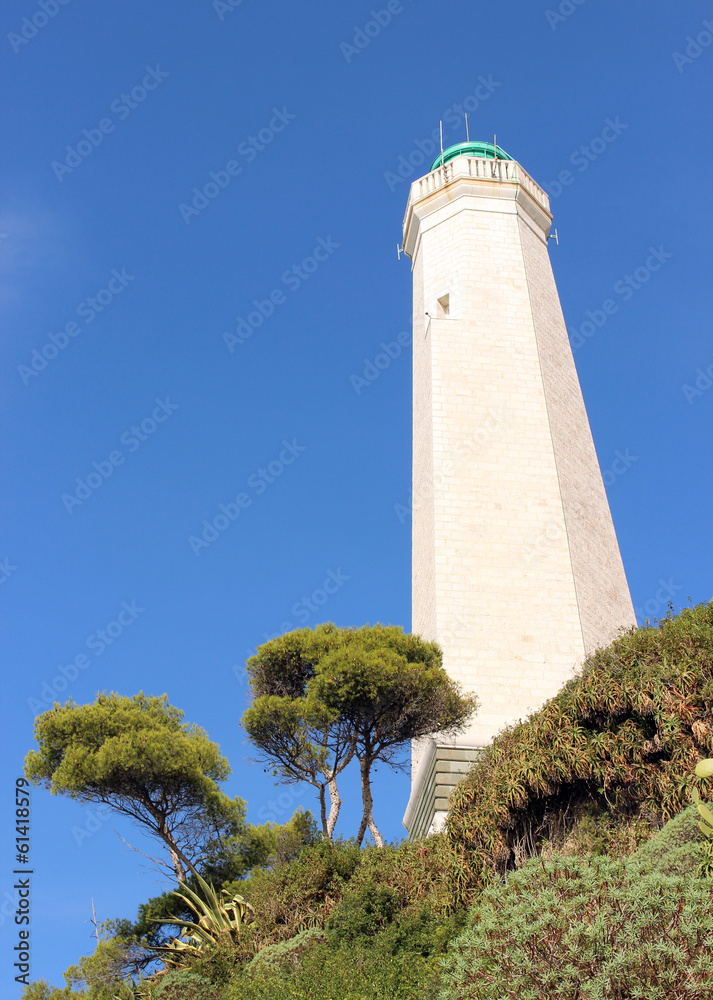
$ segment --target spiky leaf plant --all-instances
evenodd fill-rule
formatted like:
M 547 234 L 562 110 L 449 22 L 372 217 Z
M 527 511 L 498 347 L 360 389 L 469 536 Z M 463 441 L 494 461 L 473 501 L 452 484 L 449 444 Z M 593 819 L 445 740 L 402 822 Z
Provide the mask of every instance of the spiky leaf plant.
M 242 926 L 246 921 L 246 916 L 254 913 L 253 908 L 239 895 L 230 896 L 224 890 L 220 894 L 196 872 L 195 877 L 202 892 L 202 896 L 185 884 L 173 892 L 196 916 L 198 922 L 187 922 L 177 919 L 156 920 L 156 923 L 179 926 L 182 933 L 167 946 L 155 948 L 167 965 L 184 966 L 191 959 L 205 958 L 222 943 L 239 943 Z

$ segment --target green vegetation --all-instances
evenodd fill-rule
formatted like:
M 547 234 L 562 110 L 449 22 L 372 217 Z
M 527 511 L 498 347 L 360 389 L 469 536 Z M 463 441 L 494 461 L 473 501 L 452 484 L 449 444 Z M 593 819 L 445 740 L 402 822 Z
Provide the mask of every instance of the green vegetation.
M 646 996 L 648 1000 L 670 1000 L 674 997 L 705 998 L 713 991 L 713 951 L 709 948 L 713 930 L 710 882 L 697 871 L 703 851 L 691 850 L 689 830 L 695 830 L 695 807 L 690 807 L 639 852 L 624 860 L 605 856 L 559 858 L 545 862 L 539 858 L 530 859 L 519 870 L 490 885 L 469 915 L 468 928 L 453 944 L 444 968 L 441 1000 L 500 1000 L 503 996 L 527 998 L 556 997 L 560 1000 L 592 1000 Z
M 254 910 L 239 929 L 196 954 L 181 956 L 179 969 L 150 965 L 153 946 L 166 945 L 165 928 L 151 921 L 172 916 L 185 927 L 191 911 L 170 893 L 143 906 L 136 924 L 120 923 L 70 977 L 64 992 L 36 982 L 24 992 L 24 1000 L 129 1000 L 132 970 L 136 1000 L 421 1000 L 547 1000 L 555 995 L 563 1000 L 700 1000 L 713 994 L 711 846 L 711 810 L 690 804 L 697 790 L 709 802 L 713 767 L 701 761 L 713 752 L 713 602 L 626 634 L 588 661 L 580 676 L 532 717 L 498 736 L 454 793 L 446 832 L 419 842 L 367 847 L 319 835 L 310 815 L 297 814 L 285 827 L 242 828 L 229 850 L 229 838 L 212 850 L 209 883 L 228 900 L 239 894 Z M 283 673 L 284 691 L 266 696 L 303 701 L 305 661 L 293 646 L 292 672 Z M 264 668 L 262 683 L 277 675 L 287 647 L 268 644 L 252 662 L 253 678 Z M 350 691 L 372 691 L 377 704 L 380 687 L 363 686 L 366 665 L 356 659 Z M 351 727 L 357 718 L 324 696 L 322 704 Z M 206 901 L 212 891 L 191 874 L 186 883 Z M 320 637 L 332 651 L 339 645 L 327 625 Z
M 377 760 L 393 767 L 410 741 L 434 732 L 453 733 L 460 731 L 477 706 L 475 698 L 461 694 L 457 684 L 444 672 L 440 647 L 404 633 L 401 628 L 380 625 L 340 629 L 330 623 L 311 629 L 296 630 L 267 643 L 247 662 L 254 702 L 243 716 L 243 725 L 265 760 L 275 766 L 275 773 L 288 780 L 306 780 L 318 789 L 323 832 L 331 840 L 341 804 L 336 779 L 354 756 L 360 767 L 363 813 L 356 840 L 360 846 L 368 828 L 379 847 L 384 843 L 374 819 L 370 772 Z M 327 814 L 325 790 L 329 790 L 330 808 Z
M 236 947 L 239 943 L 243 924 L 253 912 L 252 907 L 238 894 L 231 895 L 225 890 L 219 893 L 196 872 L 197 892 L 184 884 L 174 894 L 183 905 L 191 911 L 195 919 L 187 921 L 174 917 L 161 920 L 161 925 L 176 925 L 181 927 L 181 934 L 171 940 L 167 946 L 155 949 L 167 965 L 182 967 L 187 965 L 191 959 L 208 959 L 215 952 L 226 947 Z
M 700 801 L 701 800 L 697 788 L 694 792 L 694 800 L 697 806 L 700 817 L 699 828 L 705 839 L 703 869 L 709 874 L 713 874 L 713 811 Z M 695 769 L 696 777 L 705 778 L 713 776 L 713 759 L 708 758 L 699 762 Z
M 561 837 L 581 812 L 590 806 L 621 821 L 637 816 L 655 830 L 661 819 L 668 819 L 690 803 L 696 783 L 694 768 L 699 759 L 713 750 L 713 603 L 685 610 L 677 617 L 666 617 L 653 627 L 630 631 L 588 660 L 581 674 L 530 719 L 500 734 L 452 796 L 447 828 L 454 848 L 462 852 L 470 870 L 462 888 L 466 897 L 494 871 L 502 872 L 513 864 L 524 843 L 531 854 L 541 841 Z
M 230 834 L 245 805 L 238 800 L 232 802 L 220 792 L 217 783 L 230 775 L 228 762 L 200 728 L 182 723 L 183 712 L 169 705 L 166 697 L 147 697 L 141 693 L 132 698 L 101 694 L 93 705 L 79 706 L 70 701 L 41 714 L 35 722 L 35 736 L 40 750 L 28 753 L 24 770 L 29 779 L 50 789 L 53 794 L 65 794 L 80 801 L 105 804 L 134 819 L 168 848 L 178 883 L 185 880 L 186 869 L 192 869 L 194 857 L 209 848 L 210 842 Z

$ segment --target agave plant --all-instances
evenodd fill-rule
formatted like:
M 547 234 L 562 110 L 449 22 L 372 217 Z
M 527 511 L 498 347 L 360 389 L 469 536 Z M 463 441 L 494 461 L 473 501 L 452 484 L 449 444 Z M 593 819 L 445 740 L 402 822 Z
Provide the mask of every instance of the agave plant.
M 181 927 L 181 934 L 165 947 L 156 947 L 156 951 L 162 953 L 163 961 L 170 965 L 181 966 L 190 958 L 204 958 L 223 942 L 237 943 L 240 939 L 241 929 L 248 915 L 254 914 L 253 908 L 239 895 L 230 896 L 223 890 L 219 896 L 213 886 L 208 884 L 199 874 L 194 873 L 203 897 L 185 884 L 173 892 L 195 915 L 198 922 L 186 922 L 176 919 L 157 920 L 156 923 L 173 925 Z
M 698 825 L 701 832 L 706 839 L 704 850 L 706 859 L 705 867 L 709 872 L 713 872 L 713 811 L 700 800 L 700 796 L 696 788 L 692 794 L 702 820 Z M 697 777 L 704 778 L 713 776 L 713 759 L 703 759 L 696 765 L 695 772 Z

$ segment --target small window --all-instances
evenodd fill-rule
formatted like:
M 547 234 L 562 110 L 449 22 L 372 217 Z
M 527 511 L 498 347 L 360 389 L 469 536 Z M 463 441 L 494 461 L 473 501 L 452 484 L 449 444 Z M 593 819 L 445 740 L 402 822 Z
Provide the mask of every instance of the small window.
M 449 316 L 450 309 L 449 300 L 449 294 L 445 294 L 445 295 L 437 299 L 437 318 L 444 318 Z

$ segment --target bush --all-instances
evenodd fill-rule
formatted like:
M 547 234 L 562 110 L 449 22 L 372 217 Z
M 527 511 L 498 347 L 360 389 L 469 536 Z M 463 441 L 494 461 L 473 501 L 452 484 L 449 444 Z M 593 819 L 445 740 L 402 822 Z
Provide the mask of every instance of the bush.
M 246 967 L 247 971 L 254 973 L 260 971 L 260 967 L 278 972 L 291 968 L 296 969 L 300 967 L 305 951 L 326 938 L 324 932 L 317 928 L 311 928 L 301 932 L 291 939 L 267 946 L 260 951 L 256 955 Z
M 232 884 L 230 888 L 239 890 L 255 909 L 255 925 L 245 930 L 240 959 L 245 960 L 265 947 L 291 938 L 305 929 L 324 928 L 335 910 L 347 895 L 353 916 L 348 918 L 344 910 L 338 920 L 372 921 L 375 930 L 389 922 L 373 913 L 359 915 L 359 906 L 385 907 L 388 894 L 392 916 L 427 901 L 433 914 L 446 915 L 450 912 L 453 893 L 453 872 L 457 872 L 455 857 L 444 836 L 434 836 L 425 841 L 394 846 L 358 848 L 353 842 L 321 842 L 315 846 L 304 848 L 297 859 L 267 871 L 257 871 L 246 881 Z M 378 904 L 372 894 L 375 886 L 382 892 L 383 898 Z
M 352 944 L 317 941 L 303 953 L 297 966 L 287 960 L 279 967 L 257 963 L 237 974 L 220 1000 L 436 1000 L 438 993 L 438 970 L 436 961 L 411 954 L 388 955 L 378 945 L 378 939 L 362 938 Z
M 691 805 L 669 822 L 657 836 L 642 845 L 630 858 L 631 862 L 642 867 L 656 870 L 664 874 L 683 875 L 698 873 L 704 856 L 705 845 L 698 828 L 698 813 L 695 806 Z
M 467 930 L 455 941 L 443 967 L 442 1000 L 501 1000 L 505 997 L 539 1000 L 557 996 L 558 1000 L 624 1000 L 645 997 L 649 1000 L 702 1000 L 713 995 L 711 883 L 698 872 L 703 849 L 690 840 L 695 821 L 694 810 L 688 809 L 627 861 L 605 857 L 534 859 L 507 877 L 506 886 L 491 884 L 469 916 Z
M 690 802 L 696 762 L 713 749 L 713 602 L 664 619 L 655 626 L 630 631 L 587 660 L 581 675 L 568 683 L 560 693 L 526 721 L 499 733 L 452 795 L 447 830 L 453 848 L 468 868 L 460 898 L 471 898 L 477 886 L 485 884 L 491 872 L 505 872 L 524 853 L 535 853 L 540 841 L 564 833 L 587 808 L 608 812 L 620 823 L 640 815 L 655 829 Z
M 359 937 L 372 936 L 384 930 L 401 910 L 400 902 L 395 891 L 388 886 L 371 884 L 347 892 L 327 922 L 327 929 L 335 939 L 350 942 Z
M 219 994 L 216 989 L 212 987 L 208 979 L 191 971 L 182 970 L 180 971 L 172 971 L 161 977 L 151 987 L 150 1000 L 218 1000 Z

